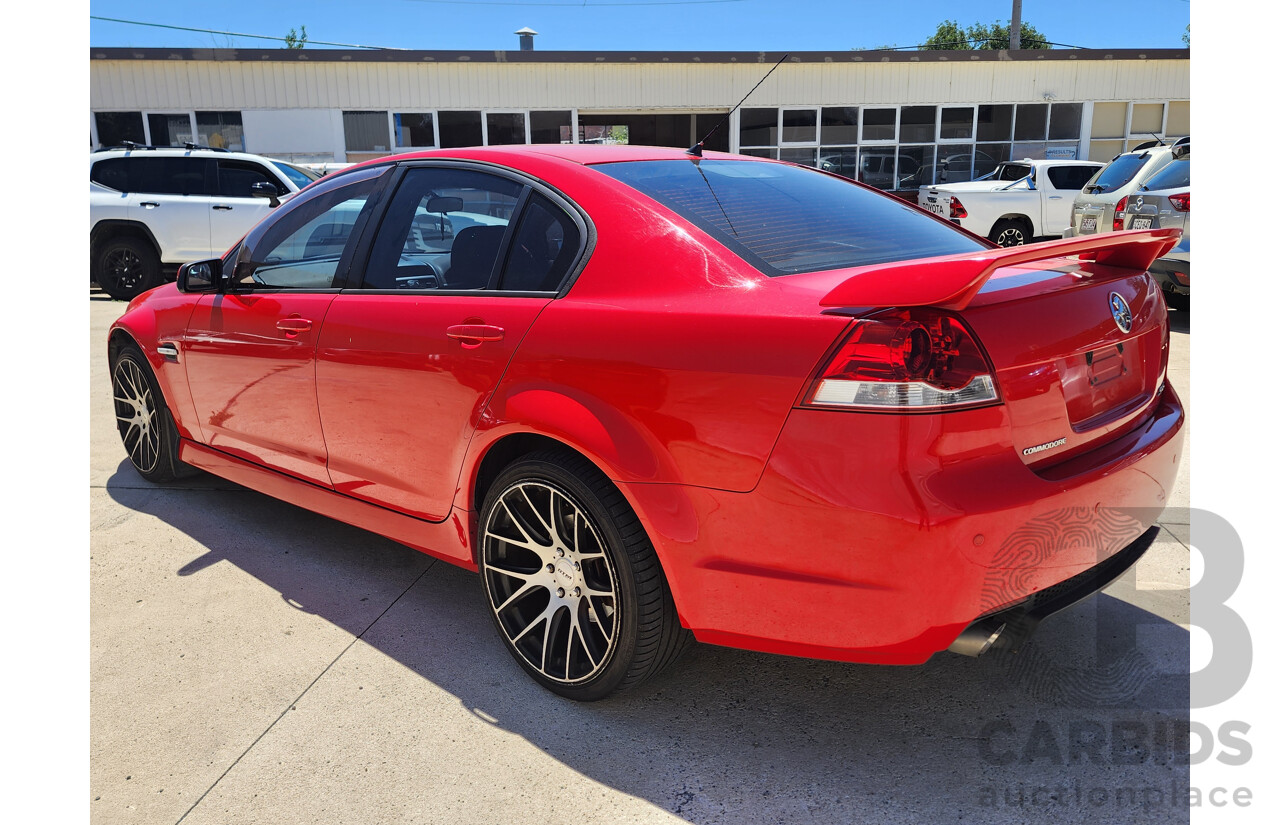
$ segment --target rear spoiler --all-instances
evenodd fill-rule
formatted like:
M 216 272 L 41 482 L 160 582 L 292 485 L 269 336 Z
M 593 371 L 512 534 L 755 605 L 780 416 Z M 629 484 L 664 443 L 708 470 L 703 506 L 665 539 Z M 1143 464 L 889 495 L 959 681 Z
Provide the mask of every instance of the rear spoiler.
M 1122 231 L 963 254 L 874 265 L 852 269 L 849 277 L 829 292 L 819 303 L 825 307 L 885 307 L 930 306 L 958 310 L 968 305 L 991 276 L 1000 268 L 1076 255 L 1099 264 L 1143 271 L 1177 244 L 1182 234 L 1181 229 L 1166 229 Z

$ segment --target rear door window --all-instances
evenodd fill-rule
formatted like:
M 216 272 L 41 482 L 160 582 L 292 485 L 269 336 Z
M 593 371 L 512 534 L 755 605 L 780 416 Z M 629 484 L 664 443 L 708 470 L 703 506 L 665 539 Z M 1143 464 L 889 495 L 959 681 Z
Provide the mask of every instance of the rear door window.
M 573 220 L 558 206 L 540 193 L 532 193 L 522 215 L 508 255 L 500 284 L 500 289 L 514 291 L 557 292 L 576 258 L 580 248 L 581 234 Z
M 366 266 L 364 289 L 416 289 L 471 290 L 489 289 L 497 272 L 508 232 L 523 185 L 509 179 L 469 169 L 438 167 L 421 167 L 408 169 L 383 217 Z
M 876 193 L 842 178 L 791 165 L 763 162 L 704 160 L 700 162 L 673 160 L 629 162 L 594 165 L 595 169 L 642 192 L 698 226 L 766 275 L 774 276 L 979 251 L 986 245 L 896 198 Z

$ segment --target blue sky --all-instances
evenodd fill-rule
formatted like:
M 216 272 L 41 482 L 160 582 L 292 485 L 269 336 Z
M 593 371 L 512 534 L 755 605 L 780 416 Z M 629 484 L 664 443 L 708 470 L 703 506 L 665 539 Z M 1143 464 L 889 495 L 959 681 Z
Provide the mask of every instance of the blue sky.
M 90 5 L 91 15 L 181 26 L 277 36 L 305 24 L 310 40 L 413 49 L 493 50 L 518 48 L 514 30 L 527 26 L 539 32 L 537 47 L 544 50 L 679 51 L 760 50 L 837 50 L 914 45 L 926 39 L 945 18 L 964 24 L 1009 19 L 1011 0 L 963 2 L 955 0 L 702 0 L 431 0 L 287 0 L 283 2 L 224 0 L 206 4 L 176 3 L 171 0 L 97 0 Z M 1158 0 L 1108 4 L 1105 17 L 1080 12 L 1090 4 L 1024 0 L 1023 16 L 1051 41 L 1090 48 L 1178 48 L 1191 14 L 1189 0 Z M 90 46 L 173 47 L 275 47 L 271 42 L 91 20 Z

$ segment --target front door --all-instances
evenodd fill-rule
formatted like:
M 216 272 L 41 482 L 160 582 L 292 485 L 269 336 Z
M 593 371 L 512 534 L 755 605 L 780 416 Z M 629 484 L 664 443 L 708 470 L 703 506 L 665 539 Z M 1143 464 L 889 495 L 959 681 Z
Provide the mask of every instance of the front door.
M 193 313 L 183 347 L 190 388 L 205 444 L 243 459 L 329 487 L 324 438 L 316 401 L 315 364 L 316 343 L 341 283 L 338 275 L 349 258 L 355 229 L 382 170 L 370 170 L 317 189 L 281 207 L 287 211 L 260 230 L 250 234 L 238 252 L 228 292 L 202 296 Z

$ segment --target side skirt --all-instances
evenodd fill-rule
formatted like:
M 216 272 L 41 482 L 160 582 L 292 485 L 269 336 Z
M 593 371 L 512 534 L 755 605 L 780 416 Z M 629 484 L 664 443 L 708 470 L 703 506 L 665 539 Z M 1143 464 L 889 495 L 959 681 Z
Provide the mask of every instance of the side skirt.
M 437 558 L 472 571 L 478 570 L 472 559 L 467 517 L 472 514 L 455 507 L 444 521 L 432 522 L 411 517 L 398 512 L 354 499 L 336 492 L 223 453 L 183 438 L 179 454 L 182 461 L 235 483 L 298 506 L 381 535 Z

